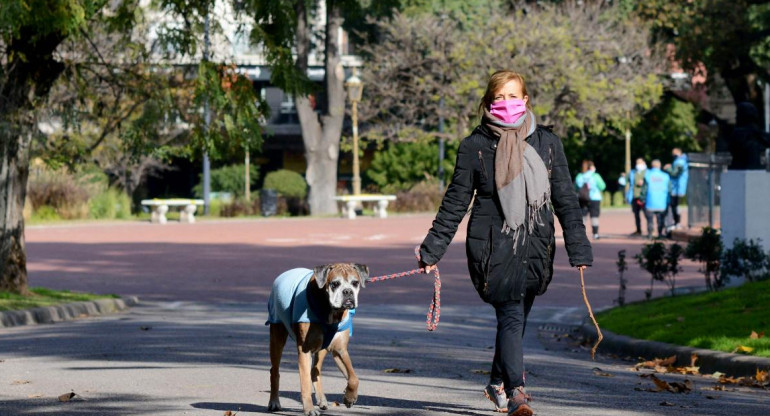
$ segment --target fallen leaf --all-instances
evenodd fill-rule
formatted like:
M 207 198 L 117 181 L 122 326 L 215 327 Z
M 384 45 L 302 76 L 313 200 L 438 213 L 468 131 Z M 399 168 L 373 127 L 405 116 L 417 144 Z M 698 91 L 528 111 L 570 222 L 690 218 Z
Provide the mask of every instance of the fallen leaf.
M 659 404 L 661 406 L 675 406 L 675 404 L 665 401 L 664 401 Z
M 713 378 L 720 379 L 723 375 L 724 377 L 724 373 L 718 372 L 719 371 L 715 372 L 711 375 Z
M 237 412 L 235 413 L 229 410 L 227 412 L 226 410 L 223 416 L 236 416 L 237 414 Z
M 752 331 L 750 336 L 748 337 L 751 339 L 760 339 L 764 337 L 764 331 L 760 332 L 762 333 L 757 333 L 756 331 Z
M 141 325 L 140 330 L 145 331 L 147 331 L 153 328 L 149 326 L 142 326 Z
M 385 373 L 411 373 L 411 370 L 409 369 L 405 369 L 392 368 L 384 370 Z
M 658 378 L 651 374 L 651 378 L 653 382 L 657 388 L 658 389 L 654 391 L 668 391 L 672 388 L 671 387 L 667 382 Z
M 738 352 L 743 353 L 751 353 L 754 349 L 754 348 L 741 345 L 738 346 L 731 352 L 734 353 Z
M 756 375 L 755 377 L 757 381 L 761 383 L 770 381 L 770 379 L 768 376 L 768 372 L 757 369 L 756 371 Z
M 597 376 L 606 377 L 615 377 L 612 374 L 605 372 L 599 368 L 598 367 L 594 367 L 596 368 L 593 368 L 593 374 Z
M 63 394 L 57 397 L 60 402 L 68 402 L 78 395 L 77 394 L 73 392 L 71 392 L 69 393 Z
M 29 398 L 40 398 L 44 396 L 41 394 L 33 394 L 26 396 Z
M 334 407 L 339 407 L 340 405 L 341 404 L 337 401 L 334 401 L 333 404 Z
M 697 354 L 693 353 L 692 355 L 691 353 L 691 361 L 690 366 L 693 367 L 694 367 L 698 359 L 698 358 Z
M 483 375 L 489 375 L 491 372 L 489 370 L 485 370 L 475 369 L 470 371 L 472 372 L 471 373 Z
M 27 380 L 16 380 L 11 383 L 11 385 L 21 385 L 30 384 L 31 382 Z

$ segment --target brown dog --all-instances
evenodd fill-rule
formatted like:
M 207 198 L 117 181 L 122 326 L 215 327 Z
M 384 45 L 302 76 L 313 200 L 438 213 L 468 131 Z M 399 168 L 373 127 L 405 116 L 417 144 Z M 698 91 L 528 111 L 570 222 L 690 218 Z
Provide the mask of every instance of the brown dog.
M 279 366 L 287 337 L 291 336 L 297 343 L 299 373 L 303 411 L 306 416 L 318 416 L 322 413 L 314 407 L 311 396 L 311 386 L 315 389 L 316 401 L 321 410 L 327 409 L 328 404 L 321 385 L 321 367 L 327 353 L 331 352 L 338 367 L 347 380 L 343 402 L 348 408 L 356 402 L 359 381 L 354 371 L 347 349 L 352 327 L 352 320 L 358 301 L 358 293 L 368 277 L 368 267 L 357 264 L 338 263 L 307 269 L 294 269 L 281 274 L 274 282 L 268 305 L 270 332 L 270 351 L 271 367 L 270 378 L 271 390 L 268 411 L 281 411 L 279 396 Z

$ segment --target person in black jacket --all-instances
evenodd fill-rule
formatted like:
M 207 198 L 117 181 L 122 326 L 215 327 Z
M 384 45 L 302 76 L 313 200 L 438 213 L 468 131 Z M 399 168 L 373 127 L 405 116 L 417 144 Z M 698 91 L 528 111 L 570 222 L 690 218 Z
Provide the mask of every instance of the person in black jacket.
M 552 277 L 555 251 L 554 212 L 561 223 L 570 264 L 581 269 L 592 264 L 592 253 L 561 141 L 549 128 L 538 125 L 529 106 L 529 98 L 523 76 L 511 71 L 498 71 L 491 76 L 479 107 L 482 117 L 481 124 L 460 144 L 453 176 L 431 228 L 420 247 L 419 265 L 426 273 L 432 271 L 442 257 L 473 200 L 467 232 L 466 251 L 471 280 L 481 298 L 495 308 L 498 323 L 495 350 L 489 384 L 484 392 L 495 404 L 496 410 L 519 416 L 533 414 L 524 388 L 523 337 L 526 321 L 536 295 L 544 294 Z

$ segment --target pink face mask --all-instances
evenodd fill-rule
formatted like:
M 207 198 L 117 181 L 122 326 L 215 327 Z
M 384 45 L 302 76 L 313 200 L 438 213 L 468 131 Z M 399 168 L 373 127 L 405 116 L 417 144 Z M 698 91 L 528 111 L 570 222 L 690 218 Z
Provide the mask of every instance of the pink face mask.
M 506 124 L 512 124 L 518 121 L 522 115 L 526 114 L 526 104 L 523 100 L 514 98 L 516 99 L 505 100 L 493 102 L 490 107 L 490 113 Z

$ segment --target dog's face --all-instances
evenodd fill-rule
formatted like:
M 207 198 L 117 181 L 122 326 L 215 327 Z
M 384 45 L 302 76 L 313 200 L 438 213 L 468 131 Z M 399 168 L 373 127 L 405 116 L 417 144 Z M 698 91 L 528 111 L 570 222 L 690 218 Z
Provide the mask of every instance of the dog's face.
M 369 275 L 369 271 L 367 266 L 359 264 L 336 263 L 322 266 L 315 266 L 314 271 L 316 282 L 320 288 L 325 290 L 332 308 L 339 309 L 353 309 L 357 307 L 359 289 L 365 286 L 365 281 Z

